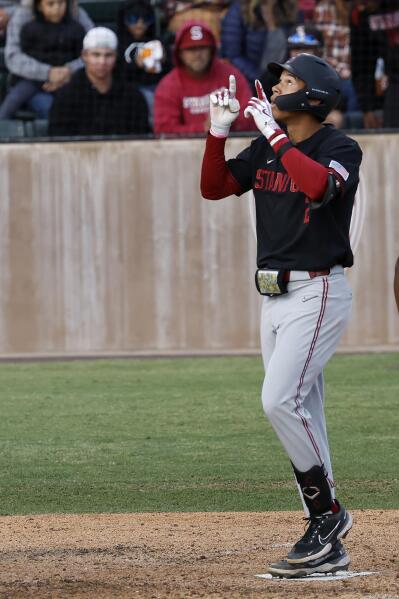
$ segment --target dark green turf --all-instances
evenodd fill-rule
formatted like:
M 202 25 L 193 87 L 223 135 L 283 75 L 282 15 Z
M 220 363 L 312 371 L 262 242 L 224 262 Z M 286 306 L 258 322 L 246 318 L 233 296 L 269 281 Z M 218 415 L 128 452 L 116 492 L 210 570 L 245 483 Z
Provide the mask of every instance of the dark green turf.
M 123 360 L 1 364 L 0 418 L 0 514 L 59 512 L 258 510 L 300 509 L 289 463 L 270 426 L 264 419 L 259 398 L 262 375 L 261 359 L 233 357 L 156 360 Z M 399 353 L 369 355 L 342 355 L 334 358 L 326 370 L 327 421 L 339 496 L 351 508 L 399 508 Z

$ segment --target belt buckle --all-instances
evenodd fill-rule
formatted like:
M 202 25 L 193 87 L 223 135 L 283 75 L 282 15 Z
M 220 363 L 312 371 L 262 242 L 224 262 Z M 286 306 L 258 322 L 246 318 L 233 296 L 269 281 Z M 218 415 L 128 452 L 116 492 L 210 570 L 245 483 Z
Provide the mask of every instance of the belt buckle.
M 281 270 L 265 269 L 258 269 L 255 274 L 255 281 L 257 289 L 261 295 L 270 296 L 281 295 L 287 292 L 287 284 L 284 280 L 284 275 L 285 271 Z

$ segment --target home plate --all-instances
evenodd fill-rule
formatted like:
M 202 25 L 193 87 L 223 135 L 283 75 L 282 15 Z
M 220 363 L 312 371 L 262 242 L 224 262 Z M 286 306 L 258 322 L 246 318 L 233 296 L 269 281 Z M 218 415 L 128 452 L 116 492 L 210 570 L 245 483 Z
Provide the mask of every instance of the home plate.
M 287 581 L 300 582 L 304 581 L 308 582 L 309 580 L 316 581 L 330 581 L 344 580 L 355 577 L 377 575 L 379 572 L 363 571 L 365 572 L 342 571 L 338 571 L 333 574 L 319 574 L 317 573 L 306 576 L 294 578 L 288 578 L 272 576 L 271 574 L 255 574 L 256 577 L 265 579 L 269 580 L 282 581 L 286 582 Z

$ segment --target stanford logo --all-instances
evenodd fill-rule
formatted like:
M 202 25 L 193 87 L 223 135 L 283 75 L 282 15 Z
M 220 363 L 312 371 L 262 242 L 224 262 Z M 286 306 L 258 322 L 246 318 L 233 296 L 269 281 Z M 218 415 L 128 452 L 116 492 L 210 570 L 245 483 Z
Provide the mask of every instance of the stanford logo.
M 195 25 L 191 27 L 190 32 L 190 36 L 193 41 L 199 41 L 203 39 L 203 32 L 201 26 Z

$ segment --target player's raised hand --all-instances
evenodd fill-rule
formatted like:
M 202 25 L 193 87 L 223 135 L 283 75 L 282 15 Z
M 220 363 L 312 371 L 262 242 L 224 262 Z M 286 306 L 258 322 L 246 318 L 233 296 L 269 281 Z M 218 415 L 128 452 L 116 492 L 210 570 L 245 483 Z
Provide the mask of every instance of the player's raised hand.
M 240 109 L 240 104 L 236 97 L 236 80 L 234 75 L 229 75 L 229 88 L 223 88 L 216 90 L 210 94 L 210 114 L 211 124 L 210 133 L 217 137 L 227 137 L 231 126 L 235 119 L 238 117 Z
M 252 97 L 249 101 L 248 105 L 245 110 L 244 113 L 245 118 L 253 117 L 254 120 L 257 127 L 265 137 L 269 139 L 274 133 L 280 127 L 275 120 L 272 113 L 272 108 L 270 103 L 267 98 L 260 81 L 256 79 L 255 84 L 257 93 L 257 97 Z

